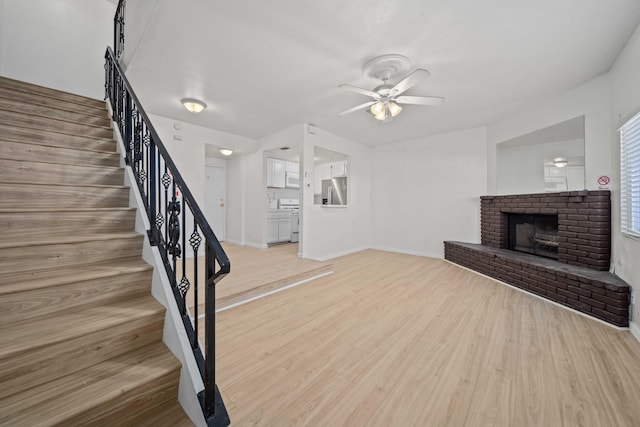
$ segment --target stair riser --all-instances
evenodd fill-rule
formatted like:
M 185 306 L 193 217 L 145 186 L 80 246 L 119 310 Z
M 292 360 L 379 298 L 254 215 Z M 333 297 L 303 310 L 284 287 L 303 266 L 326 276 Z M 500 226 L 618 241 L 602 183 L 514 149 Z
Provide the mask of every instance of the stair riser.
M 0 87 L 10 89 L 16 90 L 30 94 L 54 98 L 54 99 L 64 101 L 71 102 L 95 108 L 104 108 L 104 101 L 94 99 L 62 91 L 57 90 L 3 77 L 0 77 Z
M 10 100 L 21 102 L 25 102 L 39 105 L 62 109 L 67 111 L 76 112 L 81 114 L 90 115 L 103 118 L 108 112 L 105 104 L 99 107 L 93 107 L 75 103 L 60 100 L 35 94 L 31 94 L 27 92 L 22 92 L 8 88 L 0 87 L 0 97 Z
M 25 114 L 4 110 L 0 110 L 0 123 L 8 125 L 14 125 L 43 130 L 47 130 L 72 134 L 105 138 L 110 138 L 114 135 L 110 128 L 98 127 L 53 119 Z
M 55 164 L 56 163 L 42 163 L 36 162 L 8 160 L 0 159 L 0 181 L 5 182 L 27 182 L 49 184 L 49 183 L 64 184 L 72 184 L 87 185 L 91 184 L 104 185 L 124 185 L 124 171 L 120 168 L 112 168 Z
M 68 121 L 106 127 L 110 127 L 111 122 L 105 109 L 102 117 L 94 115 L 89 115 L 48 106 L 33 104 L 6 98 L 0 97 L 0 109 L 29 114 Z
M 0 183 L 0 192 L 3 196 L 4 206 L 18 208 L 65 208 L 128 207 L 129 199 L 129 188 L 124 188 L 65 186 Z
M 150 293 L 151 287 L 151 270 L 112 276 L 92 280 L 75 282 L 57 286 L 22 291 L 3 295 L 0 299 L 0 324 L 6 324 L 10 322 L 19 322 L 43 316 L 51 316 L 60 311 L 74 309 L 83 305 L 102 305 L 110 302 L 141 297 Z
M 47 237 L 67 236 L 79 233 L 86 234 L 134 231 L 135 222 L 135 210 L 106 210 L 104 211 L 53 211 L 0 213 L 0 233 L 3 237 L 3 242 L 27 240 L 31 240 L 46 233 Z
M 73 164 L 114 167 L 118 167 L 120 163 L 120 156 L 116 153 L 107 153 L 52 146 L 40 145 L 20 142 L 4 141 L 0 140 L 0 158 L 4 159 L 30 161 L 36 160 L 41 162 L 45 162 L 67 164 Z
M 121 354 L 133 351 L 146 345 L 162 339 L 164 320 L 164 315 L 160 313 L 154 316 L 121 324 L 117 326 L 105 329 L 96 328 L 96 332 L 56 344 L 29 351 L 28 357 L 11 357 L 0 360 L 0 383 L 4 384 L 0 391 L 0 399 L 8 396 L 18 391 L 77 372 Z
M 123 393 L 102 404 L 63 420 L 65 425 L 121 425 L 142 426 L 147 424 L 144 416 L 155 409 L 159 410 L 177 400 L 180 371 L 176 370 Z
M 70 148 L 79 148 L 87 150 L 96 150 L 115 153 L 116 149 L 116 144 L 112 137 L 108 139 L 93 138 L 86 136 L 68 134 L 36 129 L 8 125 L 0 123 L 0 134 L 3 139 L 14 141 L 22 141 L 30 143 L 36 143 L 54 146 Z
M 16 272 L 80 265 L 85 265 L 98 262 L 133 256 L 141 256 L 143 235 L 132 238 L 118 238 L 107 241 L 101 240 L 76 243 L 57 244 L 17 247 L 8 247 L 0 249 L 0 274 L 12 274 Z

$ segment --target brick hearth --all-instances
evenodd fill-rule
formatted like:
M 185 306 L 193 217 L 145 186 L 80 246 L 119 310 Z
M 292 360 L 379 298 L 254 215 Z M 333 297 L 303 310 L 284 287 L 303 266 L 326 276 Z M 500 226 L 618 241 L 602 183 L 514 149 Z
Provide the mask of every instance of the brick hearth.
M 543 297 L 618 326 L 626 327 L 629 323 L 629 305 L 630 287 L 618 277 L 608 272 L 610 260 L 610 235 L 611 215 L 609 191 L 581 191 L 573 192 L 481 197 L 481 244 L 454 242 L 445 242 L 445 259 L 466 267 Z M 508 217 L 509 213 L 558 215 L 558 261 L 508 250 Z

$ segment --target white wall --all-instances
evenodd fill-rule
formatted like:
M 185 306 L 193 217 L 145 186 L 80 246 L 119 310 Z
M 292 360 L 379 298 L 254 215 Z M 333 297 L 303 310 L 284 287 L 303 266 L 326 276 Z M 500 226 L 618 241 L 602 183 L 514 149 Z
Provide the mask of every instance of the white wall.
M 496 144 L 582 115 L 585 115 L 585 180 L 587 189 L 598 189 L 597 178 L 601 175 L 611 175 L 614 171 L 612 167 L 611 134 L 610 136 L 611 122 L 610 113 L 611 101 L 610 79 L 608 73 L 598 77 L 561 94 L 548 97 L 536 103 L 525 106 L 501 120 L 487 125 L 487 171 L 488 175 L 487 190 L 489 194 L 496 194 Z
M 301 222 L 301 246 L 299 250 L 305 258 L 309 258 L 322 260 L 370 247 L 369 231 L 370 223 L 370 180 L 372 170 L 370 163 L 370 148 L 358 143 L 315 127 L 315 134 L 309 134 L 305 125 L 304 134 L 304 145 L 301 157 L 301 171 L 303 184 Z M 320 147 L 349 155 L 349 173 L 348 182 L 350 199 L 347 207 L 329 207 L 313 204 L 314 145 Z
M 134 1 L 127 1 L 125 9 L 125 49 L 121 58 L 121 64 L 125 70 L 138 49 L 141 40 L 158 8 L 159 0 L 136 0 Z M 112 41 L 110 45 L 114 48 Z
M 116 6 L 105 0 L 4 0 L 2 44 L 2 74 L 7 77 L 49 87 L 98 99 L 104 99 L 104 55 L 107 45 L 112 44 L 113 18 Z
M 6 17 L 4 4 L 5 0 L 0 0 L 0 76 L 4 76 L 4 54 L 5 32 L 4 30 L 5 24 L 4 24 Z
M 506 146 L 499 144 L 496 155 L 496 194 L 545 193 L 544 161 L 558 157 L 570 158 L 576 156 L 584 156 L 584 140 L 561 141 L 524 145 Z M 579 189 L 585 189 L 582 184 Z
M 623 235 L 620 231 L 620 221 L 619 160 L 619 136 L 616 129 L 640 110 L 640 28 L 639 26 L 617 59 L 610 71 L 611 77 L 612 100 L 611 105 L 611 121 L 612 125 L 609 138 L 612 142 L 611 147 L 611 155 L 615 172 L 613 179 L 612 194 L 613 218 L 612 231 L 614 255 L 612 268 L 616 274 L 632 286 L 635 300 L 631 330 L 639 341 L 640 339 L 640 302 L 637 295 L 640 289 L 640 268 L 638 264 L 640 257 L 640 240 Z
M 480 242 L 480 196 L 486 193 L 486 135 L 484 127 L 480 127 L 409 141 L 375 147 L 372 152 L 371 210 L 373 215 L 371 227 L 372 243 L 375 248 L 443 258 L 443 240 L 452 240 Z

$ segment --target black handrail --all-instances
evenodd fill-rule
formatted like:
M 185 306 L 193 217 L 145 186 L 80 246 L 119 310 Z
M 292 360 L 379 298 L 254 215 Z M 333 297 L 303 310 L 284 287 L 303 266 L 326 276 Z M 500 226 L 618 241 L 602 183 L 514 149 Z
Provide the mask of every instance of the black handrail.
M 114 43 L 115 55 L 116 59 L 120 59 L 124 51 L 124 43 L 125 35 L 124 31 L 125 19 L 125 10 L 126 0 L 120 0 L 119 1 L 114 18 Z
M 125 161 L 134 173 L 138 190 L 142 198 L 150 225 L 148 234 L 151 245 L 158 247 L 167 275 L 172 287 L 188 337 L 205 386 L 204 390 L 199 396 L 208 425 L 225 426 L 229 424 L 228 416 L 215 382 L 215 285 L 230 272 L 230 263 L 227 256 L 153 126 L 118 62 L 112 49 L 108 47 L 105 56 L 105 82 L 106 96 L 110 101 L 113 112 L 113 121 L 117 124 L 125 146 Z M 204 358 L 198 342 L 198 251 L 204 240 L 205 260 L 205 354 Z M 193 266 L 187 267 L 185 255 L 187 226 L 193 229 L 188 240 L 193 252 Z M 194 303 L 193 324 L 187 309 L 186 297 L 193 283 Z M 176 262 L 181 257 L 181 264 Z

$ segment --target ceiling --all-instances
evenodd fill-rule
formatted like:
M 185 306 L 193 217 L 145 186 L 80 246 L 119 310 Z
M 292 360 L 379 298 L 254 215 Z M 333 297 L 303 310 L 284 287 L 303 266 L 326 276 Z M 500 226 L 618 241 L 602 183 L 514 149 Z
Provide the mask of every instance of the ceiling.
M 505 116 L 521 103 L 537 101 L 575 86 L 607 71 L 640 21 L 640 0 L 603 0 L 549 0 L 527 1 L 499 0 L 282 0 L 266 2 L 250 1 L 191 0 L 184 2 L 158 0 L 158 6 L 126 71 L 148 112 L 255 139 L 306 121 L 331 132 L 368 145 L 378 145 L 487 124 Z M 390 52 L 410 57 L 413 68 L 425 68 L 433 74 L 404 94 L 442 96 L 447 100 L 441 107 L 406 106 L 394 122 L 380 123 L 364 110 L 341 117 L 337 113 L 369 100 L 366 96 L 338 89 L 341 82 L 372 89 L 375 85 L 364 79 L 360 71 L 367 60 Z M 209 107 L 198 116 L 187 112 L 178 102 L 183 97 L 201 98 Z

